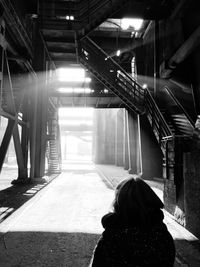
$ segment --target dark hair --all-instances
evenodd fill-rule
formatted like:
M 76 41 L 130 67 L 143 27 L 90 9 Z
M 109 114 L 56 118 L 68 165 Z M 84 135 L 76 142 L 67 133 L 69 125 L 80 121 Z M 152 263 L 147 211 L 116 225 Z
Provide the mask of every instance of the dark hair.
M 114 203 L 113 204 L 114 212 L 120 216 L 123 220 L 125 222 L 129 224 L 132 223 L 142 226 L 146 226 L 158 221 L 160 222 L 163 218 L 163 214 L 161 210 L 164 206 L 162 202 L 146 182 L 144 182 L 141 178 L 137 177 L 131 177 L 120 182 L 116 188 Z

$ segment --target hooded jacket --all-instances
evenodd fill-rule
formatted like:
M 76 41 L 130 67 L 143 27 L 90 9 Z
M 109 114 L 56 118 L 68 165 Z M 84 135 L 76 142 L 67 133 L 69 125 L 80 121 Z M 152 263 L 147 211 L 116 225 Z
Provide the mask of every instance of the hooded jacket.
M 175 256 L 175 249 L 173 240 L 165 225 L 162 221 L 164 216 L 161 209 L 156 218 L 154 216 L 150 219 L 147 227 L 142 227 L 138 225 L 124 223 L 120 216 L 115 213 L 109 213 L 102 218 L 102 224 L 105 229 L 94 251 L 92 265 L 92 267 L 155 267 L 173 267 Z

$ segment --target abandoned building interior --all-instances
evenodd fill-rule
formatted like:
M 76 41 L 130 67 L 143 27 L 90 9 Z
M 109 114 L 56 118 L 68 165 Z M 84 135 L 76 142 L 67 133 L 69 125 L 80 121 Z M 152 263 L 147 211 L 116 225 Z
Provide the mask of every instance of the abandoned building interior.
M 196 0 L 28 0 L 0 0 L 0 156 L 0 180 L 12 142 L 12 151 L 16 156 L 17 174 L 9 183 L 18 188 L 35 180 L 39 182 L 46 175 L 57 175 L 62 172 L 63 148 L 61 132 L 69 135 L 70 131 L 83 139 L 92 139 L 92 159 L 95 164 L 120 166 L 131 174 L 137 174 L 148 180 L 158 179 L 164 183 L 163 196 L 165 208 L 177 222 L 198 238 L 200 237 L 200 40 L 200 10 Z M 59 112 L 61 108 L 93 109 L 93 123 L 83 123 L 78 126 L 61 126 L 59 122 Z M 65 109 L 63 117 L 67 116 L 69 109 Z M 81 135 L 82 129 L 86 132 Z

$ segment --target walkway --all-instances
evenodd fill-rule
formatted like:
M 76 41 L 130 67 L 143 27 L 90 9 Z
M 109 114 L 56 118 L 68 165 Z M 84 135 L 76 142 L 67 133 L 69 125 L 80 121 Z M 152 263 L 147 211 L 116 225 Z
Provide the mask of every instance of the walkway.
M 94 165 L 85 163 L 81 165 L 72 164 L 67 166 L 63 173 L 57 177 L 44 187 L 0 224 L 0 267 L 87 267 L 91 257 L 93 249 L 103 229 L 102 228 L 100 222 L 101 217 L 108 211 L 113 198 L 113 187 L 122 179 L 129 175 L 121 168 L 113 166 L 106 166 L 98 165 L 96 171 Z M 165 221 L 170 231 L 176 240 L 177 254 L 175 266 L 187 266 L 196 267 L 200 266 L 199 242 L 189 232 L 175 222 L 169 214 L 165 212 Z M 162 183 L 155 181 L 151 184 L 154 190 L 162 197 Z
M 38 193 L 24 205 L 4 221 L 0 226 L 0 231 L 5 234 L 1 237 L 0 248 L 0 267 L 7 267 L 15 266 L 26 267 L 59 267 L 63 266 L 72 267 L 81 267 L 88 266 L 94 247 L 103 229 L 100 224 L 101 216 L 106 213 L 113 198 L 113 191 L 107 188 L 95 170 L 93 165 L 83 166 L 74 165 L 74 170 L 69 170 L 60 175 Z

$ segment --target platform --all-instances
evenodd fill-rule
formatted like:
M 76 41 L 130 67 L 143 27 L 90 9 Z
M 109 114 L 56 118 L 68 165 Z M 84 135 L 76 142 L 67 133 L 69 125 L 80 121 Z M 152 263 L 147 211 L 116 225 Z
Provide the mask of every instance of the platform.
M 71 163 L 65 166 L 62 173 L 41 187 L 33 186 L 36 188 L 31 197 L 16 208 L 14 208 L 10 215 L 3 219 L 0 225 L 0 267 L 9 267 L 13 266 L 26 267 L 86 267 L 88 266 L 94 247 L 103 229 L 100 222 L 102 216 L 109 211 L 114 194 L 114 188 L 119 181 L 130 175 L 123 168 L 106 165 L 95 165 L 86 162 L 82 164 Z M 196 267 L 200 266 L 200 250 L 198 239 L 174 221 L 173 217 L 165 211 L 165 222 L 169 230 L 174 237 L 177 251 L 175 266 L 189 266 Z M 162 181 L 153 181 L 148 182 L 162 199 Z M 27 194 L 27 190 L 25 191 L 21 190 L 21 194 Z M 10 207 L 6 208 L 12 208 L 12 202 L 10 199 Z M 16 202 L 16 195 L 13 196 Z

